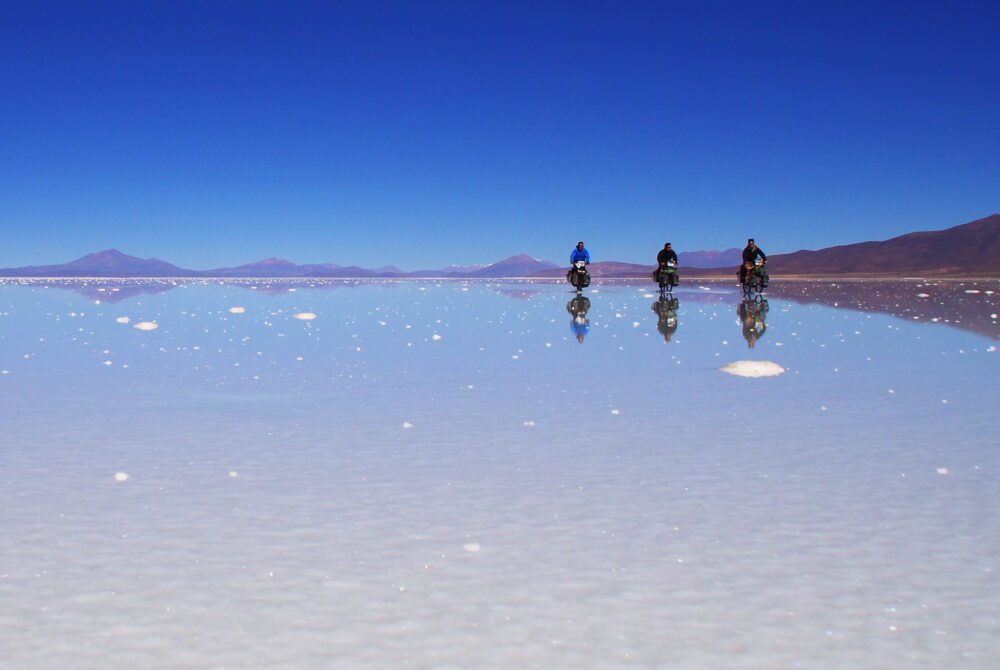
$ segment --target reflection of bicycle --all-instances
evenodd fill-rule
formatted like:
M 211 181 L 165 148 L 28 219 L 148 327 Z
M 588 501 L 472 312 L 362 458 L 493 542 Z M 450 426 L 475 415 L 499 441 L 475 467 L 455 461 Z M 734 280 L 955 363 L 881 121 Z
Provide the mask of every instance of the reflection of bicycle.
M 768 300 L 757 296 L 743 300 L 737 308 L 738 315 L 741 322 L 743 336 L 749 348 L 753 348 L 756 342 L 766 331 L 765 317 L 769 309 Z
M 657 315 L 657 330 L 663 336 L 665 341 L 669 342 L 671 338 L 678 326 L 677 311 L 679 307 L 679 302 L 677 298 L 669 297 L 661 297 L 660 299 L 652 303 L 651 308 Z
M 741 283 L 744 296 L 759 296 L 769 283 L 769 277 L 766 272 L 765 263 L 759 258 L 755 258 L 753 266 L 749 266 L 749 263 L 743 266 Z
M 659 285 L 660 297 L 663 298 L 672 292 L 672 288 L 677 286 L 679 282 L 679 276 L 677 272 L 677 264 L 674 260 L 669 260 L 664 264 L 652 272 L 652 279 Z
M 590 299 L 582 295 L 577 295 L 567 303 L 566 309 L 572 317 L 570 324 L 572 333 L 577 341 L 582 343 L 589 329 L 589 320 L 585 317 L 590 307 Z

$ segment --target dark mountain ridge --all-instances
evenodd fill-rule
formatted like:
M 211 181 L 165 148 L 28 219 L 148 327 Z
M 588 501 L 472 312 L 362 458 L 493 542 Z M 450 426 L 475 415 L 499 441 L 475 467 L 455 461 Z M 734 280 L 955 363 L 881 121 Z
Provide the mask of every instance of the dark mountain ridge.
M 909 274 L 944 277 L 1000 276 L 1000 213 L 940 231 L 914 232 L 883 241 L 872 241 L 768 256 L 768 265 L 771 275 L 887 277 Z M 271 258 L 239 266 L 200 271 L 185 269 L 156 258 L 140 259 L 110 248 L 63 264 L 0 269 L 0 276 L 13 277 L 178 277 L 313 278 L 418 277 L 462 278 L 561 277 L 568 267 L 519 254 L 484 267 L 474 266 L 404 272 L 393 266 L 371 269 L 327 263 L 299 265 L 283 259 Z M 680 253 L 682 276 L 727 276 L 737 268 L 739 249 L 721 251 Z M 589 266 L 594 277 L 621 278 L 647 278 L 655 266 L 614 261 L 597 261 Z M 695 259 L 714 264 L 710 267 L 691 267 Z
M 991 275 L 1000 274 L 1000 213 L 940 231 L 913 232 L 883 241 L 872 241 L 831 247 L 815 251 L 803 250 L 788 254 L 776 254 L 768 257 L 769 273 L 776 274 L 879 276 L 903 273 L 913 273 L 937 276 L 952 276 L 978 274 Z

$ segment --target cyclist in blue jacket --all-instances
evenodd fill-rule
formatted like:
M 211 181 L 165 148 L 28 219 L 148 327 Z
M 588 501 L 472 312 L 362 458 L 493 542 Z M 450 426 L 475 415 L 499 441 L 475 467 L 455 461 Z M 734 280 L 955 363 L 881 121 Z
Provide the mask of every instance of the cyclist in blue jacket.
M 578 270 L 575 264 L 579 261 L 583 261 L 586 265 L 590 263 L 590 257 L 589 252 L 584 248 L 584 244 L 581 240 L 576 246 L 571 253 L 570 260 L 571 266 L 566 276 L 567 280 L 575 286 L 577 286 L 576 277 L 578 272 L 586 275 L 586 268 Z

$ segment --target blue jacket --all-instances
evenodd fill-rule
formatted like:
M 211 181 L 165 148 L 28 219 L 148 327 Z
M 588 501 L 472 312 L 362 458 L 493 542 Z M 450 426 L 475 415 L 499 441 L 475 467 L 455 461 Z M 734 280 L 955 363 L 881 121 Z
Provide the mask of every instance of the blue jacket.
M 571 264 L 579 260 L 583 260 L 589 263 L 590 261 L 590 256 L 588 251 L 584 248 L 583 250 L 579 250 L 574 247 L 574 248 L 571 254 L 570 261 Z

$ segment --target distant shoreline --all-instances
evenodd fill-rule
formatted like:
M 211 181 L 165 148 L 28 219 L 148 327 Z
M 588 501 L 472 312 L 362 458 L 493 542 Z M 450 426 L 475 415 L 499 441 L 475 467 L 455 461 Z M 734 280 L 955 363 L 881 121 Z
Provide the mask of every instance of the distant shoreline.
M 49 280 L 72 281 L 95 281 L 118 280 L 143 281 L 269 281 L 295 282 L 362 281 L 442 281 L 476 282 L 505 281 L 511 280 L 561 283 L 565 281 L 563 277 L 542 276 L 452 277 L 418 276 L 398 276 L 374 277 L 370 276 L 318 277 L 232 276 L 85 276 L 62 275 L 52 276 L 26 275 L 22 276 L 0 276 L 0 283 L 7 281 L 44 281 Z M 862 274 L 838 275 L 824 274 L 820 275 L 790 274 L 771 275 L 771 281 L 849 281 L 894 280 L 1000 281 L 1000 274 L 949 274 L 945 275 L 923 274 L 866 273 Z M 735 271 L 690 274 L 682 268 L 680 272 L 681 279 L 692 279 L 735 282 Z M 605 276 L 593 275 L 591 280 L 598 282 L 607 280 L 648 281 L 652 283 L 648 275 Z

